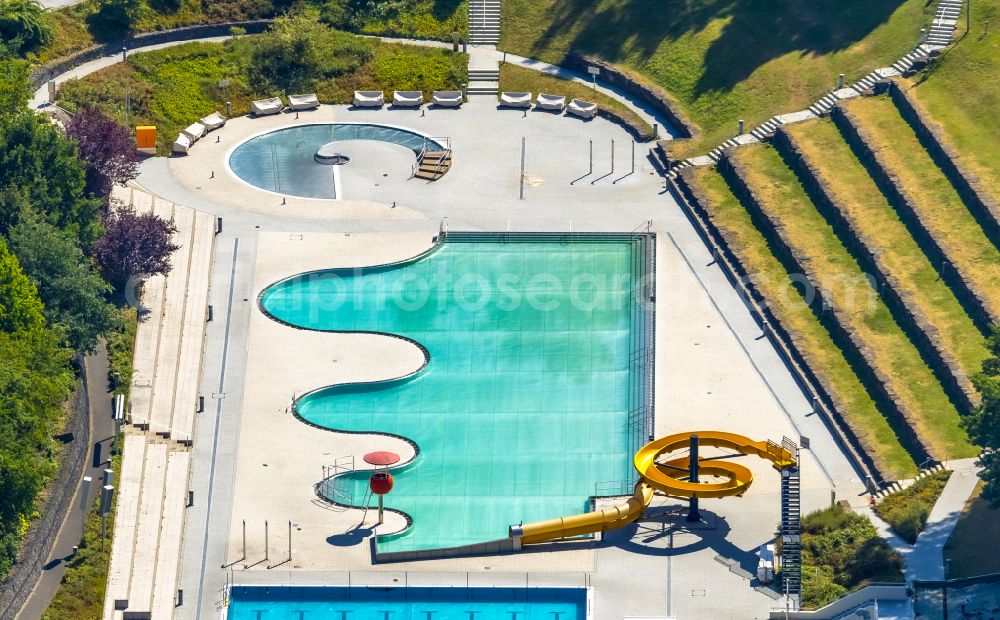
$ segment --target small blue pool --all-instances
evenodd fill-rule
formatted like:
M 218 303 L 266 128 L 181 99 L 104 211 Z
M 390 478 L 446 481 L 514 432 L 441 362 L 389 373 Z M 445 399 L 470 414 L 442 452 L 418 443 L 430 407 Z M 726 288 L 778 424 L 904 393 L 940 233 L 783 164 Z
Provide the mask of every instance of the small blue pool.
M 234 586 L 231 592 L 228 620 L 585 620 L 587 616 L 586 588 L 443 588 L 421 587 L 333 587 Z
M 334 177 L 335 167 L 319 163 L 313 158 L 320 146 L 333 142 L 351 140 L 368 140 L 392 143 L 408 148 L 418 154 L 425 146 L 429 150 L 444 149 L 442 145 L 418 133 L 400 128 L 374 124 L 350 123 L 328 123 L 303 125 L 276 130 L 250 139 L 235 148 L 229 158 L 229 167 L 239 178 L 254 186 L 277 193 L 305 198 L 332 199 L 337 198 Z

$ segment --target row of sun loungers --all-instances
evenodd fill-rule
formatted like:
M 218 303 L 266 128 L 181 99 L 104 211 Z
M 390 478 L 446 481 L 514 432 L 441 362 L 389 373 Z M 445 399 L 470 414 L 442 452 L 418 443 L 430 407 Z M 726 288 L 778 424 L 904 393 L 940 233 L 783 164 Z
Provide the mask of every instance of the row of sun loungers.
M 251 105 L 252 115 L 259 116 L 278 114 L 286 109 L 294 111 L 315 109 L 320 105 L 316 93 L 290 96 L 287 108 L 279 97 L 253 101 Z M 597 105 L 580 99 L 571 99 L 567 105 L 566 97 L 539 92 L 534 102 L 535 108 L 567 112 L 582 118 L 594 118 L 598 111 Z M 223 126 L 227 119 L 217 111 L 184 128 L 174 144 L 173 151 L 177 153 L 186 153 L 193 144 L 209 132 Z M 354 91 L 354 107 L 376 108 L 385 105 L 384 91 Z M 423 91 L 393 91 L 392 106 L 419 108 L 424 102 Z M 528 109 L 532 106 L 532 93 L 504 91 L 499 98 L 502 106 Z M 462 91 L 433 91 L 432 104 L 445 107 L 460 107 L 464 100 Z
M 596 104 L 579 99 L 571 99 L 567 105 L 566 97 L 562 96 L 544 93 L 539 93 L 535 99 L 534 105 L 538 109 L 561 111 L 565 110 L 566 112 L 582 118 L 592 118 L 596 116 L 599 108 Z M 532 92 L 518 92 L 506 91 L 501 93 L 500 102 L 503 106 L 528 109 L 532 104 Z
M 259 100 L 251 102 L 251 113 L 256 116 L 263 116 L 276 114 L 285 110 L 296 111 L 302 111 L 318 108 L 319 102 L 316 93 L 308 93 L 310 94 L 290 95 L 288 97 L 289 105 L 285 106 L 283 101 L 278 97 Z
M 382 107 L 385 103 L 385 96 L 383 91 L 355 91 L 353 103 L 355 107 L 372 108 Z M 424 96 L 422 91 L 393 91 L 392 105 L 398 107 L 408 107 L 419 108 L 424 102 Z M 433 91 L 431 102 L 435 105 L 445 107 L 460 107 L 463 102 L 463 95 L 461 91 Z
M 188 149 L 198 140 L 205 136 L 208 133 L 225 125 L 227 118 L 216 111 L 183 129 L 179 135 L 173 146 L 173 152 L 178 153 L 187 153 Z

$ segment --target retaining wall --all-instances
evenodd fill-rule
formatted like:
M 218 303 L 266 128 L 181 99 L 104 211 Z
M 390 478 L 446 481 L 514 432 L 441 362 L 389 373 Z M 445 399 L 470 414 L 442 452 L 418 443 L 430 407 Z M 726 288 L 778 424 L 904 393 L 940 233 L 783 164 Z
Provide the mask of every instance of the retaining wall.
M 806 394 L 840 446 L 863 475 L 876 480 L 888 481 L 891 474 L 874 447 L 867 439 L 867 433 L 853 424 L 847 413 L 850 409 L 836 391 L 830 388 L 831 382 L 821 367 L 811 362 L 807 347 L 799 346 L 797 336 L 786 328 L 778 316 L 772 311 L 764 297 L 756 287 L 746 267 L 732 249 L 728 234 L 716 227 L 704 205 L 709 202 L 686 177 L 692 173 L 692 168 L 684 171 L 668 185 L 683 210 L 709 248 L 723 272 L 745 301 L 753 317 L 765 328 L 764 332 L 781 356 L 797 382 Z
M 692 138 L 698 131 L 695 125 L 681 112 L 665 90 L 657 86 L 632 77 L 614 65 L 596 58 L 571 50 L 563 59 L 561 66 L 586 75 L 588 67 L 596 67 L 600 69 L 600 80 L 617 87 L 635 96 L 653 107 L 668 120 L 681 137 Z
M 942 279 L 952 290 L 967 313 L 982 331 L 988 330 L 991 323 L 998 322 L 997 317 L 991 316 L 983 294 L 970 283 L 965 281 L 954 267 L 944 267 L 948 262 L 948 257 L 924 223 L 916 210 L 903 184 L 883 166 L 876 151 L 871 145 L 871 141 L 866 131 L 850 112 L 838 105 L 831 110 L 831 118 L 855 153 L 898 214 L 922 250 L 938 271 Z
M 787 239 L 780 223 L 774 221 L 768 216 L 756 194 L 745 181 L 745 173 L 742 164 L 733 160 L 727 151 L 719 162 L 719 171 L 728 182 L 734 193 L 748 211 L 754 222 L 775 249 L 775 254 L 785 265 L 789 273 L 803 274 L 813 286 L 814 293 L 811 306 L 821 322 L 826 328 L 880 408 L 892 422 L 904 446 L 909 450 L 915 461 L 922 461 L 929 456 L 935 456 L 915 430 L 915 422 L 910 414 L 899 406 L 899 398 L 888 376 L 874 363 L 874 353 L 869 345 L 849 327 L 850 323 L 839 308 L 827 298 L 827 292 L 815 284 L 822 281 L 811 267 L 809 257 L 802 254 Z
M 889 84 L 889 93 L 900 114 L 913 129 L 924 148 L 949 180 L 965 204 L 991 241 L 1000 248 L 1000 205 L 983 187 L 978 176 L 966 170 L 962 163 L 962 155 L 951 146 L 942 128 L 931 120 L 917 105 L 905 89 L 894 81 Z
M 48 494 L 39 507 L 40 518 L 31 524 L 19 547 L 18 559 L 7 576 L 0 584 L 0 620 L 13 620 L 32 591 L 48 559 L 76 492 L 77 486 L 90 446 L 90 417 L 86 370 L 84 363 L 79 361 L 80 380 L 71 400 L 72 417 L 64 433 L 72 433 L 73 439 L 65 445 L 60 458 L 56 475 L 47 488 Z
M 816 208 L 832 226 L 838 237 L 865 271 L 875 276 L 879 292 L 894 318 L 917 348 L 952 400 L 964 411 L 970 411 L 978 402 L 978 395 L 958 360 L 948 351 L 938 330 L 926 317 L 918 305 L 909 294 L 901 293 L 900 282 L 885 265 L 878 253 L 871 249 L 879 246 L 856 227 L 838 202 L 836 194 L 822 179 L 820 171 L 808 162 L 786 130 L 779 127 L 772 142 L 779 154 L 796 174 Z

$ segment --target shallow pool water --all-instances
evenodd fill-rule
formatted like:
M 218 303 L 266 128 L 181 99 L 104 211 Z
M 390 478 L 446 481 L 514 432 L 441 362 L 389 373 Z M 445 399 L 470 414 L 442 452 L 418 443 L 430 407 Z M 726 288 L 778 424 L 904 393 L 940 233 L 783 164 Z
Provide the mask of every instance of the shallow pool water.
M 229 159 L 229 168 L 241 179 L 254 186 L 277 193 L 307 198 L 332 199 L 337 198 L 333 167 L 316 162 L 313 156 L 320 147 L 331 142 L 350 140 L 371 140 L 391 143 L 406 147 L 417 153 L 427 144 L 428 149 L 434 150 L 443 148 L 437 143 L 417 133 L 400 128 L 365 123 L 331 123 L 303 125 L 276 130 L 247 140 L 234 149 Z
M 266 289 L 259 300 L 266 313 L 295 326 L 320 330 L 383 332 L 411 339 L 427 350 L 427 367 L 412 377 L 371 384 L 328 387 L 300 398 L 296 412 L 306 421 L 329 429 L 382 432 L 404 437 L 420 447 L 417 461 L 395 473 L 396 483 L 385 504 L 412 516 L 412 526 L 402 537 L 380 539 L 380 551 L 395 551 L 453 546 L 504 538 L 510 525 L 585 511 L 598 482 L 624 480 L 631 476 L 629 430 L 630 391 L 639 370 L 633 360 L 635 320 L 633 288 L 637 283 L 634 241 L 555 242 L 448 242 L 422 259 L 394 267 L 316 272 L 288 279 Z M 364 500 L 367 476 L 349 476 L 347 492 L 357 502 Z
M 419 587 L 408 588 L 354 587 L 233 587 L 227 620 L 586 620 L 586 590 L 582 588 L 441 588 Z

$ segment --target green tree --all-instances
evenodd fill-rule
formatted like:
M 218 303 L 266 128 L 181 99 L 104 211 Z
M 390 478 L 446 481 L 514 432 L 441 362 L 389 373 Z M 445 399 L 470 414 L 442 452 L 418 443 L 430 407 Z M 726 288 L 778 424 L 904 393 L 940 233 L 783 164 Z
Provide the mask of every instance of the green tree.
M 100 338 L 119 324 L 119 312 L 105 298 L 113 289 L 98 274 L 89 258 L 85 257 L 73 240 L 60 230 L 33 214 L 27 214 L 10 230 L 10 247 L 17 256 L 23 270 L 35 282 L 49 324 L 65 334 L 69 346 L 78 352 L 92 350 Z
M 982 365 L 982 371 L 972 377 L 972 381 L 981 397 L 981 402 L 963 421 L 970 438 L 976 444 L 993 448 L 1000 448 L 1000 326 L 994 326 L 992 333 L 987 342 L 991 355 Z M 995 452 L 988 452 L 981 459 L 983 467 L 980 477 L 985 481 L 982 496 L 994 508 L 1000 507 L 1000 459 Z
M 16 557 L 17 545 L 35 508 L 35 499 L 54 468 L 54 447 L 52 438 L 62 419 L 62 404 L 69 396 L 73 383 L 73 375 L 70 368 L 70 351 L 60 347 L 58 334 L 39 326 L 10 332 L 0 331 L 0 499 L 0 579 L 6 573 Z
M 74 237 L 85 248 L 101 233 L 98 217 L 102 201 L 84 196 L 86 164 L 78 158 L 76 145 L 54 125 L 38 115 L 23 113 L 0 119 L 0 234 L 7 234 L 19 220 L 23 211 L 29 206 L 51 223 Z
M 269 30 L 257 37 L 241 39 L 238 44 L 247 48 L 249 52 L 239 55 L 247 59 L 245 67 L 249 83 L 283 91 L 310 90 L 320 80 L 335 77 L 353 70 L 372 57 L 373 44 L 357 37 L 334 30 L 319 21 L 318 13 L 314 8 L 305 10 L 276 19 Z
M 10 58 L 0 58 L 0 118 L 25 111 L 27 103 L 30 98 L 29 75 L 29 62 L 20 59 Z
M 42 6 L 33 0 L 0 0 L 0 41 L 10 54 L 21 55 L 53 42 L 53 30 L 50 16 L 45 11 Z
M 126 37 L 130 34 L 132 26 L 139 16 L 142 9 L 142 0 L 101 0 L 98 11 L 92 17 L 92 29 L 96 31 L 99 39 L 106 39 L 120 37 Z
M 0 330 L 10 333 L 15 331 L 36 328 L 44 325 L 43 305 L 38 297 L 35 285 L 23 272 L 15 255 L 11 253 L 6 243 L 0 238 Z
M 323 23 L 335 29 L 346 29 L 351 20 L 351 13 L 348 0 L 324 0 L 319 7 L 319 20 Z

